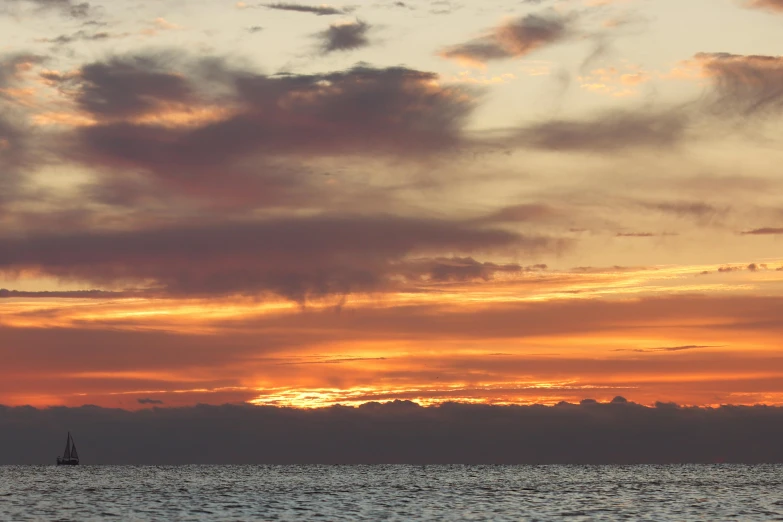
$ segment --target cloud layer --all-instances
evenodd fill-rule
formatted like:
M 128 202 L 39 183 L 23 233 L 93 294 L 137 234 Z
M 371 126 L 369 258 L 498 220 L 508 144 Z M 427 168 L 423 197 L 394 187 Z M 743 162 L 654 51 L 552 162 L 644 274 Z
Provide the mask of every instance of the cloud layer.
M 449 221 L 377 216 L 318 216 L 313 218 L 273 220 L 259 222 L 215 224 L 196 228 L 176 228 L 93 234 L 85 233 L 0 240 L 0 270 L 11 271 L 34 269 L 44 274 L 96 284 L 143 286 L 152 282 L 151 291 L 176 295 L 238 294 L 249 295 L 271 292 L 303 302 L 309 297 L 384 289 L 395 275 L 417 274 L 437 279 L 474 276 L 486 278 L 503 267 L 466 260 L 446 264 L 438 260 L 415 266 L 399 264 L 407 255 L 446 251 L 469 253 L 516 249 L 534 251 L 558 248 L 558 242 L 542 237 L 530 238 L 501 230 L 484 229 Z
M 559 405 L 555 407 L 498 407 L 449 404 L 426 409 L 404 401 L 383 405 L 371 403 L 357 409 L 341 407 L 308 411 L 245 406 L 198 407 L 131 412 L 91 407 L 41 410 L 0 407 L 0 445 L 15 449 L 0 456 L 2 464 L 51 464 L 64 434 L 70 428 L 78 441 L 83 464 L 482 464 L 571 464 L 782 463 L 783 410 L 769 407 L 682 408 L 665 403 L 649 409 L 618 398 L 610 404 Z

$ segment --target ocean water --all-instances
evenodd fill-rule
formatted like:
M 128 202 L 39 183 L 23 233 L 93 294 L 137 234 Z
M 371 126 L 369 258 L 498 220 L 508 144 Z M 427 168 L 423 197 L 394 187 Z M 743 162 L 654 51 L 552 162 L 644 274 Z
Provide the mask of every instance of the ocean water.
M 73 467 L 33 466 L 0 466 L 0 519 L 5 520 L 195 520 L 560 520 L 710 520 L 783 520 L 783 466 L 699 465 L 662 466 L 453 466 L 87 466 Z

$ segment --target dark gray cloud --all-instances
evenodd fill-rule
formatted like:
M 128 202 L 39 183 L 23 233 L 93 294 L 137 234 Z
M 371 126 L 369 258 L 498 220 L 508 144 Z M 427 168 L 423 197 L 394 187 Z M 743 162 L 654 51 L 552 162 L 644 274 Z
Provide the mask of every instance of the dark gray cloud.
M 0 272 L 31 268 L 54 277 L 78 280 L 98 285 L 140 285 L 154 281 L 152 291 L 166 295 L 200 295 L 231 294 L 254 295 L 272 292 L 300 302 L 329 295 L 382 290 L 390 285 L 395 276 L 410 274 L 412 269 L 404 262 L 406 257 L 444 251 L 467 253 L 496 251 L 519 252 L 552 251 L 563 247 L 563 242 L 543 237 L 527 237 L 501 230 L 480 228 L 459 222 L 387 216 L 318 216 L 311 218 L 294 218 L 245 223 L 231 223 L 126 232 L 50 234 L 0 239 Z M 479 263 L 471 258 L 430 261 L 419 267 L 418 276 L 428 273 L 433 280 L 488 276 L 497 271 L 510 271 L 513 267 Z
M 480 64 L 495 60 L 525 56 L 542 47 L 569 39 L 575 35 L 574 18 L 554 11 L 549 11 L 542 14 L 530 14 L 507 23 L 491 30 L 485 35 L 467 42 L 444 48 L 439 55 L 445 58 Z
M 715 408 L 678 407 L 669 403 L 647 408 L 619 398 L 609 404 L 586 400 L 580 405 L 562 403 L 557 406 L 496 406 L 453 404 L 424 408 L 403 400 L 387 404 L 369 403 L 358 408 L 338 407 L 315 410 L 304 410 L 236 405 L 149 409 L 135 412 L 94 407 L 34 409 L 0 407 L 0 445 L 15 449 L 0 455 L 1 464 L 51 464 L 67 430 L 74 432 L 84 464 L 370 464 L 393 463 L 426 464 L 581 464 L 749 463 L 783 463 L 783 408 L 726 406 Z M 241 426 L 241 429 L 215 429 L 215 426 Z
M 61 76 L 56 73 L 45 73 L 45 79 L 75 88 L 75 100 L 83 110 L 98 118 L 116 118 L 138 116 L 165 111 L 169 104 L 196 104 L 197 100 L 188 80 L 178 73 L 176 66 L 177 55 L 165 54 L 154 55 L 134 55 L 112 58 L 105 62 L 96 62 L 83 66 L 78 75 Z
M 351 13 L 351 9 L 345 8 L 340 8 L 324 5 L 314 6 L 295 3 L 277 2 L 264 5 L 270 9 L 290 11 L 315 14 L 319 16 L 330 15 L 339 15 Z
M 727 53 L 698 53 L 694 59 L 714 82 L 714 89 L 711 109 L 717 113 L 738 114 L 744 116 L 778 114 L 783 110 L 783 57 L 777 56 L 749 55 L 738 55 Z
M 101 124 L 74 130 L 64 155 L 107 174 L 93 193 L 107 202 L 125 199 L 130 203 L 174 190 L 180 196 L 262 204 L 296 205 L 324 196 L 322 183 L 315 191 L 310 174 L 292 166 L 289 160 L 318 157 L 379 157 L 413 159 L 457 151 L 465 144 L 463 129 L 476 104 L 478 91 L 462 86 L 436 85 L 437 74 L 397 67 L 378 69 L 360 65 L 344 71 L 315 75 L 264 75 L 233 67 L 222 59 L 193 60 L 172 52 L 155 55 L 122 56 L 84 66 L 78 75 L 48 75 L 46 79 L 65 85 L 77 104 Z M 168 113 L 187 114 L 201 110 L 211 117 L 185 125 L 166 123 Z M 118 177 L 117 171 L 134 172 L 135 176 Z
M 543 204 L 531 203 L 533 204 L 522 204 L 504 207 L 485 217 L 480 218 L 480 222 L 493 223 L 512 223 L 545 221 L 557 216 L 559 212 L 551 206 Z
M 677 352 L 715 348 L 719 348 L 722 346 L 698 345 L 682 345 L 684 346 L 665 347 L 630 349 L 618 349 L 613 351 L 622 352 L 650 353 L 661 352 Z
M 783 235 L 783 228 L 769 227 L 754 229 L 742 232 L 743 235 Z
M 674 352 L 691 350 L 700 349 L 714 348 L 718 348 L 721 346 L 697 345 L 682 345 L 684 346 L 667 347 L 655 348 L 652 350 L 659 351 Z
M 155 399 L 147 398 L 138 398 L 137 401 L 139 404 L 146 405 L 163 405 L 165 401 Z
M 3 0 L 10 5 L 21 4 L 29 4 L 41 9 L 56 11 L 66 16 L 74 18 L 85 18 L 90 14 L 91 6 L 88 2 L 82 2 L 71 0 Z
M 139 165 L 160 163 L 165 169 L 179 163 L 192 166 L 217 163 L 223 165 L 232 156 L 252 153 L 371 154 L 388 150 L 421 153 L 456 145 L 460 140 L 462 127 L 475 106 L 475 91 L 459 87 L 439 87 L 432 85 L 438 75 L 404 68 L 377 69 L 360 65 L 346 71 L 317 75 L 288 75 L 266 76 L 247 71 L 231 69 L 219 60 L 177 65 L 178 57 L 164 56 L 129 56 L 84 66 L 79 77 L 61 79 L 75 84 L 75 98 L 84 110 L 97 117 L 126 117 L 162 112 L 172 103 L 196 107 L 220 101 L 236 108 L 234 112 L 198 127 L 177 128 L 121 122 L 111 125 L 94 127 L 85 131 L 85 140 L 98 151 Z M 212 82 L 218 90 L 230 92 L 218 100 L 197 88 L 200 84 Z
M 519 130 L 509 141 L 518 146 L 528 146 L 542 149 L 568 151 L 598 151 L 608 152 L 641 147 L 668 148 L 678 145 L 684 138 L 689 121 L 686 115 L 672 111 L 663 112 L 631 111 L 614 111 L 601 114 L 589 119 L 577 120 L 552 120 L 529 126 Z
M 501 265 L 489 262 L 480 262 L 470 257 L 453 257 L 451 258 L 444 258 L 424 259 L 407 261 L 400 267 L 403 276 L 410 280 L 417 281 L 421 280 L 439 282 L 467 281 L 474 280 L 492 280 L 497 273 L 518 273 L 523 271 L 523 267 L 517 264 L 507 264 Z
M 58 45 L 66 45 L 78 41 L 96 41 L 105 40 L 118 36 L 111 33 L 103 31 L 101 32 L 89 32 L 82 30 L 76 32 L 68 35 L 64 34 L 51 38 L 45 38 L 38 41 L 48 43 L 52 43 Z
M 323 53 L 329 53 L 337 51 L 346 51 L 355 50 L 364 47 L 369 46 L 370 42 L 367 36 L 367 34 L 371 27 L 368 23 L 359 20 L 349 23 L 333 24 L 327 29 L 315 35 L 320 41 L 320 48 Z
M 71 298 L 75 299 L 92 298 L 106 298 L 129 297 L 132 295 L 126 293 L 97 290 L 61 291 L 19 291 L 0 288 L 0 299 L 9 298 Z
M 718 207 L 712 204 L 700 201 L 661 201 L 657 202 L 647 202 L 643 203 L 643 207 L 684 218 L 689 217 L 704 220 L 712 219 L 727 214 L 730 209 L 726 207 Z
M 596 274 L 620 272 L 626 272 L 644 270 L 650 270 L 649 268 L 643 267 L 633 267 L 616 265 L 609 267 L 595 267 L 589 266 L 575 267 L 571 269 L 571 272 L 582 273 L 591 273 Z
M 753 272 L 764 271 L 770 269 L 768 264 L 764 263 L 751 263 L 745 266 L 727 265 L 718 268 L 717 273 L 732 273 L 741 271 L 746 270 Z M 704 271 L 699 274 L 702 275 L 708 275 L 712 273 L 709 271 Z

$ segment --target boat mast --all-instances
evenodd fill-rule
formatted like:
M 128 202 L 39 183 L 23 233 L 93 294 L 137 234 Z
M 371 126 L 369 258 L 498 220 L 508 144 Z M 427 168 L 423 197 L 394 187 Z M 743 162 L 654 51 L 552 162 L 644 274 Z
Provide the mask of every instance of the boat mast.
M 75 444 L 72 437 L 71 438 L 71 458 L 72 460 L 76 460 L 78 463 L 79 458 L 77 450 Z
M 71 435 L 69 431 L 68 434 L 63 459 L 66 460 L 70 459 L 71 451 Z

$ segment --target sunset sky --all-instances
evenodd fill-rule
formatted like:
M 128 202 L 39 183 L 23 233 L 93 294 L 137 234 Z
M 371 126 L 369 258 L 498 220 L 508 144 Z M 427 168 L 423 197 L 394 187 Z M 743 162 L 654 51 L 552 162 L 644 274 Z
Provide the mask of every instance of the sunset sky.
M 128 409 L 242 402 L 307 408 L 408 398 L 423 405 L 452 401 L 496 404 L 551 404 L 620 396 L 647 406 L 659 401 L 690 405 L 783 403 L 783 0 L 372 0 L 330 4 L 215 0 L 0 0 L 0 405 L 95 405 Z

